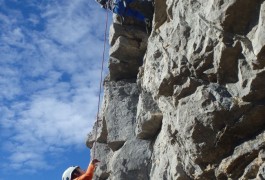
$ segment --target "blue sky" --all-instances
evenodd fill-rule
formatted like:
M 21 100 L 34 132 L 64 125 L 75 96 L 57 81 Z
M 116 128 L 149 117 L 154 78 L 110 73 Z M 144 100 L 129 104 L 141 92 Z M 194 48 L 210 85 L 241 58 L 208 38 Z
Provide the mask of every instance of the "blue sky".
M 96 117 L 100 73 L 105 25 L 105 12 L 92 0 L 0 0 L 0 139 L 0 180 L 8 180 L 13 179 L 26 180 L 52 180 L 61 179 L 61 175 L 65 168 L 71 165 L 79 165 L 83 168 L 88 167 L 90 150 L 85 146 L 86 135 L 91 129 Z

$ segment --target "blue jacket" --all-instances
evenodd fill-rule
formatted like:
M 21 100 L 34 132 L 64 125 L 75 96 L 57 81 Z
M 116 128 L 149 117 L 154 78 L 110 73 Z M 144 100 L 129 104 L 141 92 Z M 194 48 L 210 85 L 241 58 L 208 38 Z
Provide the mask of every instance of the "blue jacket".
M 133 9 L 129 7 L 130 3 L 134 2 L 136 0 L 97 0 L 97 2 L 98 2 L 106 8 L 109 8 L 112 12 L 121 16 L 125 17 L 127 16 L 132 17 L 140 21 L 144 21 L 145 19 L 144 15 L 140 12 Z

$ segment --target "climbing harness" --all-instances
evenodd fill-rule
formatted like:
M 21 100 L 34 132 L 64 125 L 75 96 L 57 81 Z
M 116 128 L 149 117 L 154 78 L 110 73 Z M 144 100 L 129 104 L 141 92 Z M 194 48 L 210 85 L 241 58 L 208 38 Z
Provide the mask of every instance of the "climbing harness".
M 102 85 L 103 77 L 104 64 L 105 58 L 106 45 L 107 39 L 108 16 L 108 10 L 106 10 L 106 21 L 105 26 L 104 41 L 104 45 L 102 57 L 101 71 L 100 82 L 98 98 L 98 106 L 96 120 L 96 124 L 95 122 L 96 126 L 95 132 L 94 145 L 93 158 L 97 158 L 95 157 L 96 155 L 96 147 L 98 130 L 99 122 L 99 112 L 100 108 L 101 94 Z

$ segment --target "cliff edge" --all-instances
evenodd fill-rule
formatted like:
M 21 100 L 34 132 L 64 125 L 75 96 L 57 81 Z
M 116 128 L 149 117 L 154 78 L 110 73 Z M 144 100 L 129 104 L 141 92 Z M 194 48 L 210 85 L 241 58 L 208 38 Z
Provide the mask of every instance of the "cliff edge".
M 127 180 L 156 180 L 223 179 L 245 180 L 250 179 L 265 179 L 265 4 L 264 0 L 232 0 L 228 1 L 218 0 L 207 1 L 203 0 L 154 0 L 154 15 L 151 34 L 147 34 L 144 28 L 130 19 L 126 19 L 122 26 L 118 17 L 114 15 L 113 23 L 110 29 L 110 51 L 109 68 L 110 72 L 104 83 L 104 98 L 100 115 L 99 132 L 96 138 L 94 130 L 88 135 L 87 146 L 92 149 L 91 153 L 96 150 L 96 156 L 101 162 L 95 173 L 94 179 Z M 96 147 L 92 147 L 97 140 Z

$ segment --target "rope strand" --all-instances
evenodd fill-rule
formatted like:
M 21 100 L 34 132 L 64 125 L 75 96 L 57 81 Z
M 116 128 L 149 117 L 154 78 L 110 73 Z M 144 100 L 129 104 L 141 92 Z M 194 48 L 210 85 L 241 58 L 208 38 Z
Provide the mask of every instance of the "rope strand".
M 99 92 L 98 97 L 98 105 L 96 121 L 95 139 L 93 140 L 95 140 L 94 144 L 93 159 L 96 158 L 96 148 L 97 138 L 99 122 L 99 112 L 100 108 L 101 94 L 102 85 L 103 77 L 104 66 L 105 56 L 106 44 L 107 38 L 108 16 L 108 12 L 106 9 L 106 21 L 105 26 L 104 41 L 104 45 L 102 57 L 101 71 L 100 84 Z

